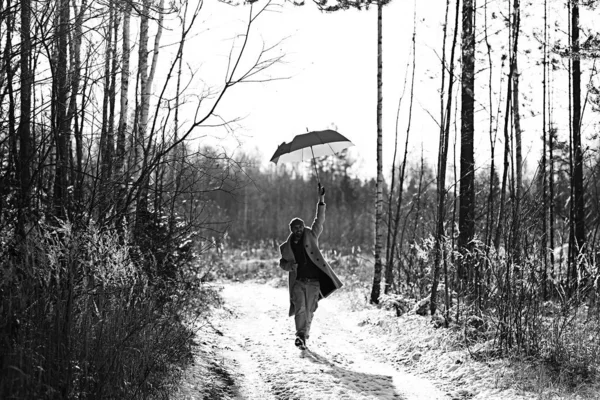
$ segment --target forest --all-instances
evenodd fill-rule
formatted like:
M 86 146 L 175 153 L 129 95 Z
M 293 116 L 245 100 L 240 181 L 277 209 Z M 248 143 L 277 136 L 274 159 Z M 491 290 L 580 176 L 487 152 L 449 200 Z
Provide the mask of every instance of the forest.
M 159 0 L 0 0 L 0 398 L 149 398 L 166 396 L 191 356 L 194 333 L 189 322 L 207 319 L 221 300 L 211 281 L 229 277 L 241 254 L 276 260 L 292 217 L 312 218 L 316 201 L 312 164 L 265 165 L 265 154 L 198 143 L 196 137 L 228 123 L 219 116 L 219 106 L 236 86 L 249 82 L 271 84 L 267 72 L 283 60 L 275 46 L 252 47 L 256 26 L 273 2 L 260 0 L 228 5 L 240 17 L 216 81 L 192 62 L 196 38 L 205 34 L 199 17 L 211 1 Z M 600 55 L 600 33 L 594 30 L 600 4 L 595 0 L 437 0 L 445 12 L 442 43 L 430 43 L 440 60 L 431 77 L 439 87 L 428 111 L 438 127 L 434 161 L 425 157 L 419 131 L 411 125 L 415 91 L 419 91 L 418 18 L 415 1 L 412 49 L 398 112 L 407 127 L 383 136 L 382 16 L 391 0 L 324 1 L 280 3 L 281 12 L 293 12 L 298 7 L 314 7 L 325 13 L 377 12 L 378 31 L 377 110 L 377 131 L 367 133 L 377 145 L 377 169 L 370 179 L 355 173 L 359 161 L 350 150 L 314 161 L 327 192 L 328 224 L 320 240 L 337 272 L 365 292 L 369 304 L 394 309 L 399 317 L 417 303 L 427 301 L 423 311 L 439 329 L 459 329 L 465 343 L 489 342 L 483 357 L 525 356 L 550 366 L 563 381 L 590 382 L 600 374 L 600 250 L 598 125 L 600 109 L 600 84 L 595 63 Z M 384 172 L 381 147 L 395 146 L 392 168 Z

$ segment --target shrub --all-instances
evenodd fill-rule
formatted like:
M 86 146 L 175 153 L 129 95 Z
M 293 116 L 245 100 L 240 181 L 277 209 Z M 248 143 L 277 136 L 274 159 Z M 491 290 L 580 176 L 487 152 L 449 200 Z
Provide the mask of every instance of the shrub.
M 191 276 L 194 268 L 182 268 L 167 285 L 151 284 L 143 267 L 132 260 L 128 238 L 111 231 L 101 231 L 92 225 L 76 229 L 67 222 L 58 227 L 41 225 L 21 244 L 0 261 L 0 322 L 0 339 L 2 351 L 0 355 L 0 398 L 145 398 L 165 391 L 167 381 L 174 378 L 175 366 L 190 362 L 193 331 L 183 321 L 191 315 L 202 316 L 216 294 Z

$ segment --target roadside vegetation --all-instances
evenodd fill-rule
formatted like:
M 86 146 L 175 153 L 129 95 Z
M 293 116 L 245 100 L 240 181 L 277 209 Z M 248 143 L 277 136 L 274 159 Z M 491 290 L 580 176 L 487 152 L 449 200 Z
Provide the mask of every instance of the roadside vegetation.
M 563 304 L 559 301 L 548 301 L 541 305 L 540 313 L 535 315 L 525 301 L 521 309 L 522 319 L 515 319 L 511 330 L 524 329 L 527 333 L 521 343 L 503 347 L 497 308 L 490 307 L 484 312 L 476 314 L 466 307 L 454 306 L 450 309 L 451 321 L 446 328 L 443 314 L 429 315 L 427 291 L 383 296 L 380 305 L 371 305 L 369 300 L 373 258 L 365 254 L 340 252 L 328 249 L 326 257 L 346 285 L 332 297 L 343 307 L 338 312 L 352 314 L 368 337 L 374 338 L 379 354 L 393 365 L 428 379 L 455 398 L 483 398 L 521 399 L 526 398 L 555 399 L 597 399 L 600 389 L 597 379 L 600 367 L 597 317 L 590 313 L 591 308 L 585 304 L 576 307 Z M 222 258 L 216 259 L 218 267 L 211 272 L 209 279 L 259 283 L 280 288 L 287 288 L 287 273 L 278 267 L 279 254 L 276 248 L 263 244 L 241 250 L 233 248 L 225 249 Z M 211 387 L 211 382 L 198 377 L 199 386 Z M 206 332 L 212 332 L 212 328 L 206 327 Z M 521 302 L 526 295 L 520 294 Z

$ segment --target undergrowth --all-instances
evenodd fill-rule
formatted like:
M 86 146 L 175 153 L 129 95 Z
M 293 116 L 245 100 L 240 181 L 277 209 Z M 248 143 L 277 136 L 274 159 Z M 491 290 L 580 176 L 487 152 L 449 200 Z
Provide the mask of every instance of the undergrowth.
M 167 397 L 169 384 L 178 378 L 177 371 L 190 362 L 193 331 L 186 322 L 206 315 L 218 297 L 214 290 L 200 282 L 198 266 L 191 261 L 182 263 L 171 278 L 148 276 L 146 267 L 132 258 L 135 253 L 126 238 L 112 231 L 101 231 L 92 225 L 77 229 L 66 223 L 56 227 L 42 225 L 31 231 L 26 240 L 13 248 L 6 249 L 0 260 L 0 399 L 40 398 L 47 399 L 82 399 L 95 398 L 126 399 Z
M 599 288 L 580 287 L 579 296 L 564 297 L 557 281 L 553 294 L 543 300 L 540 284 L 542 271 L 537 268 L 535 257 L 525 258 L 519 266 L 504 258 L 476 249 L 469 259 L 482 279 L 477 287 L 464 287 L 460 290 L 449 290 L 449 309 L 446 313 L 443 284 L 438 295 L 439 309 L 433 317 L 429 316 L 431 324 L 439 329 L 448 323 L 444 348 L 462 349 L 475 361 L 490 362 L 500 360 L 524 366 L 521 372 L 530 371 L 523 386 L 540 393 L 547 393 L 547 387 L 556 387 L 556 392 L 582 391 L 582 387 L 592 387 L 600 375 L 600 312 L 590 293 Z M 277 248 L 261 249 L 241 251 L 233 250 L 220 259 L 215 277 L 237 280 L 257 280 L 265 282 L 279 282 L 280 287 L 287 285 L 287 273 L 278 267 L 279 254 Z M 351 311 L 359 311 L 369 306 L 369 295 L 372 282 L 372 260 L 359 253 L 349 252 L 345 254 L 329 251 L 325 257 L 345 284 L 340 292 Z M 380 307 L 396 310 L 396 315 L 412 314 L 422 299 L 419 294 L 428 292 L 419 288 L 420 282 L 415 282 L 414 290 L 385 294 L 380 299 Z M 461 288 L 454 280 L 460 255 L 447 252 L 454 257 L 449 259 L 450 287 Z M 432 252 L 424 247 L 422 263 L 430 264 Z M 540 386 L 533 387 L 531 381 L 537 381 Z M 476 292 L 482 301 L 474 301 Z

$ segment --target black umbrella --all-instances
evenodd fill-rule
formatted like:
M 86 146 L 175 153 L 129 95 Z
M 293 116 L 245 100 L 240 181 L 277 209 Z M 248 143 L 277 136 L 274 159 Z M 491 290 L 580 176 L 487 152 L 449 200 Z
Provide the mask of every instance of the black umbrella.
M 315 157 L 327 156 L 335 154 L 349 147 L 353 146 L 353 143 L 341 134 L 333 130 L 324 130 L 322 131 L 314 131 L 295 136 L 291 142 L 287 143 L 285 142 L 278 146 L 270 161 L 276 164 L 280 161 L 289 162 L 295 162 L 309 160 L 313 161 L 317 179 L 320 184 Z

